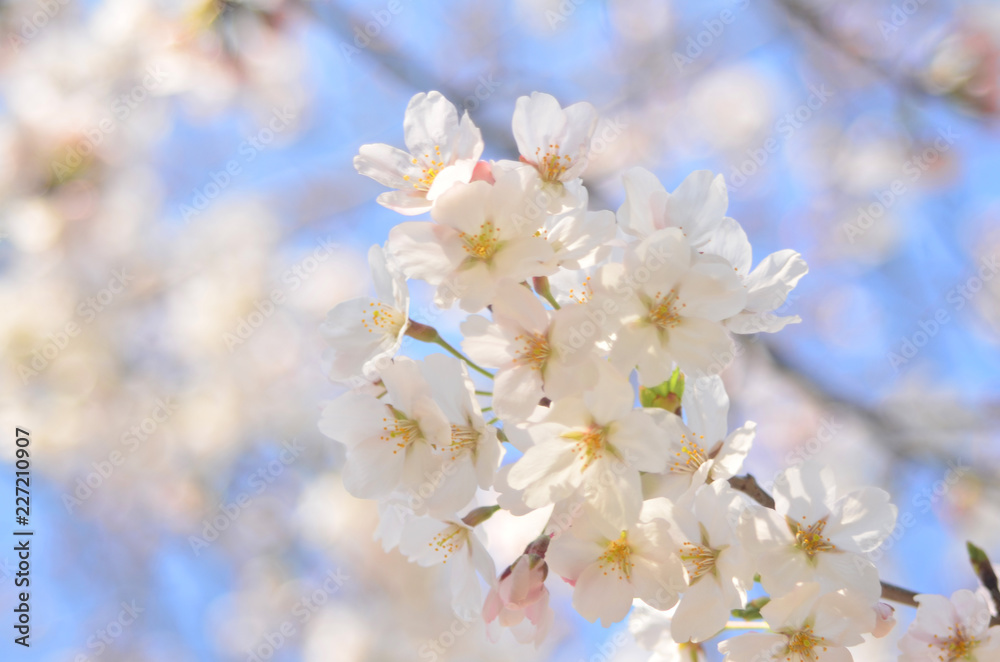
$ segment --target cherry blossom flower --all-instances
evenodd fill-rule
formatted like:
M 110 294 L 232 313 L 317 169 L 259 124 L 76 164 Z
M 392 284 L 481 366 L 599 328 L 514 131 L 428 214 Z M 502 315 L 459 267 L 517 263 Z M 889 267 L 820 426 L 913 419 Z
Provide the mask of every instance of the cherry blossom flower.
M 503 452 L 494 427 L 486 424 L 475 394 L 475 387 L 468 374 L 465 364 L 456 358 L 434 353 L 420 363 L 421 373 L 430 387 L 430 394 L 449 422 L 451 431 L 449 443 L 441 447 L 435 446 L 434 451 L 443 458 L 445 471 L 431 501 L 451 503 L 468 503 L 475 493 L 477 486 L 484 489 L 491 488 Z
M 743 509 L 743 498 L 724 482 L 720 481 L 702 487 L 682 501 L 668 506 L 671 532 L 677 546 L 675 552 L 683 564 L 688 585 L 684 591 L 672 619 L 671 634 L 675 642 L 702 642 L 716 634 L 724 628 L 732 610 L 744 607 L 747 592 L 753 584 L 754 566 L 737 534 L 738 526 Z
M 583 209 L 572 209 L 549 216 L 541 232 L 543 237 L 553 247 L 554 257 L 559 267 L 575 270 L 592 266 L 609 255 L 617 232 L 614 216 L 610 211 L 587 211 Z
M 380 194 L 376 200 L 384 206 L 406 215 L 416 215 L 431 209 L 434 201 L 455 182 L 471 182 L 475 167 L 484 147 L 480 131 L 465 112 L 459 121 L 457 108 L 437 91 L 414 94 L 407 107 L 404 120 L 404 137 L 408 152 L 383 144 L 367 144 L 362 146 L 354 160 L 354 167 L 360 173 L 396 190 Z
M 382 400 L 365 393 L 348 392 L 327 405 L 323 411 L 319 425 L 321 432 L 348 447 L 343 472 L 344 485 L 351 494 L 360 498 L 383 498 L 398 489 L 419 489 L 430 485 L 429 494 L 434 492 L 433 477 L 440 471 L 443 460 L 433 449 L 451 444 L 451 424 L 430 395 L 431 389 L 420 373 L 417 362 L 401 356 L 380 373 L 388 394 Z M 437 504 L 455 510 L 466 503 Z
M 498 417 L 522 420 L 530 415 L 542 397 L 558 399 L 578 394 L 595 383 L 598 375 L 592 340 L 581 333 L 587 320 L 585 310 L 578 306 L 568 306 L 556 311 L 547 311 L 541 303 L 527 288 L 511 283 L 500 285 L 492 306 L 494 323 L 478 315 L 470 316 L 461 326 L 465 338 L 462 347 L 473 361 L 498 370 L 495 376 L 493 404 Z M 593 323 L 589 323 L 591 329 L 597 329 Z
M 848 647 L 863 643 L 862 633 L 870 632 L 874 625 L 875 616 L 870 603 L 857 595 L 841 592 L 821 594 L 820 587 L 817 583 L 802 583 L 787 594 L 773 599 L 760 610 L 773 632 L 744 634 L 719 643 L 718 649 L 725 654 L 725 662 L 847 662 L 853 659 Z
M 546 217 L 530 197 L 531 183 L 527 177 L 527 167 L 499 174 L 494 185 L 481 181 L 456 185 L 437 200 L 431 216 L 435 222 L 405 222 L 392 229 L 386 248 L 409 278 L 422 279 L 437 287 L 436 304 L 447 308 L 457 299 L 461 308 L 471 313 L 481 310 L 495 297 L 499 283 L 505 280 L 520 282 L 555 272 L 553 248 L 538 233 Z
M 796 251 L 783 250 L 769 255 L 747 274 L 751 264 L 751 248 L 747 242 L 744 255 L 739 258 L 729 256 L 747 291 L 747 300 L 743 311 L 727 319 L 722 323 L 733 333 L 745 334 L 761 332 L 773 333 L 779 331 L 788 324 L 801 322 L 798 316 L 778 316 L 773 312 L 785 304 L 788 296 L 808 270 L 807 264 Z
M 640 647 L 654 653 L 646 662 L 705 662 L 706 658 L 705 651 L 699 643 L 676 643 L 670 633 L 673 616 L 676 606 L 664 612 L 650 607 L 640 600 L 635 600 L 629 616 L 628 629 Z
M 534 92 L 530 97 L 522 96 L 516 102 L 512 126 L 521 161 L 532 166 L 541 182 L 548 188 L 556 191 L 558 199 L 569 206 L 578 206 L 586 200 L 586 193 L 578 181 L 587 167 L 593 134 L 596 128 L 598 117 L 596 110 L 591 104 L 584 102 L 574 104 L 563 109 L 554 97 L 545 93 Z M 550 210 L 559 211 L 557 205 Z
M 797 316 L 778 317 L 772 312 L 784 304 L 788 295 L 809 268 L 796 251 L 786 250 L 769 255 L 753 271 L 751 246 L 740 224 L 727 216 L 728 198 L 724 177 L 704 170 L 694 172 L 685 179 L 673 193 L 668 193 L 653 173 L 641 168 L 632 168 L 624 176 L 626 199 L 618 211 L 618 219 L 624 231 L 642 239 L 661 229 L 675 227 L 681 230 L 693 249 L 701 253 L 726 258 L 748 292 L 745 309 L 725 321 L 726 328 L 735 333 L 776 332 L 788 324 L 800 321 Z
M 425 567 L 443 564 L 448 567 L 452 593 L 453 609 L 460 618 L 470 619 L 479 614 L 483 603 L 480 582 L 477 574 L 492 584 L 496 574 L 495 566 L 480 537 L 480 532 L 458 519 L 442 521 L 428 517 L 417 517 L 409 520 L 404 526 L 399 543 L 399 550 L 408 556 L 409 560 Z
M 1000 626 L 990 626 L 991 616 L 989 605 L 984 597 L 963 589 L 953 593 L 950 599 L 939 595 L 922 594 L 915 597 L 919 604 L 915 620 L 898 644 L 901 651 L 900 662 L 988 662 L 1000 659 Z
M 599 282 L 594 284 L 595 294 L 599 289 L 603 308 L 609 311 L 610 329 L 618 334 L 611 352 L 611 360 L 620 370 L 627 371 L 638 365 L 642 384 L 656 385 L 670 378 L 675 362 L 685 374 L 710 373 L 712 364 L 722 362 L 722 357 L 731 356 L 732 341 L 720 321 L 742 311 L 747 294 L 729 264 L 717 256 L 694 256 L 680 229 L 668 228 L 654 233 L 627 252 L 623 263 L 612 263 L 603 267 Z
M 773 594 L 787 594 L 798 582 L 816 582 L 826 592 L 844 589 L 855 591 L 874 603 L 881 594 L 878 572 L 866 554 L 877 548 L 893 529 L 898 509 L 889 502 L 889 495 L 883 490 L 874 487 L 860 489 L 838 497 L 831 470 L 811 461 L 788 469 L 776 479 L 774 490 L 775 509 L 754 508 L 752 517 L 746 519 L 746 541 L 755 559 L 763 587 Z
M 331 347 L 324 356 L 330 378 L 338 381 L 377 374 L 379 366 L 388 362 L 398 351 L 408 325 L 409 294 L 405 278 L 402 273 L 387 262 L 382 247 L 371 246 L 368 257 L 376 292 L 375 298 L 362 298 L 345 301 L 331 310 L 320 330 Z
M 642 504 L 640 471 L 661 471 L 666 463 L 666 446 L 650 442 L 663 435 L 656 422 L 657 410 L 634 409 L 634 392 L 629 382 L 606 366 L 595 387 L 579 397 L 567 398 L 553 402 L 549 411 L 540 422 L 527 424 L 524 429 L 534 443 L 514 465 L 507 477 L 510 487 L 522 490 L 525 504 L 534 509 L 567 498 L 580 491 L 595 519 L 603 519 L 618 531 L 635 522 Z
M 643 476 L 644 495 L 648 498 L 660 496 L 675 499 L 707 482 L 724 481 L 738 473 L 750 449 L 756 433 L 756 424 L 750 421 L 727 435 L 729 400 L 720 377 L 713 376 L 689 382 L 682 400 L 682 406 L 688 420 L 686 425 L 679 416 L 665 412 L 660 421 L 670 445 L 670 457 L 665 471 L 659 474 L 648 473 Z
M 545 556 L 550 540 L 549 536 L 542 536 L 527 547 L 521 556 L 503 572 L 487 596 L 482 612 L 483 617 L 487 625 L 487 633 L 492 642 L 498 641 L 501 628 L 509 628 L 520 643 L 532 643 L 537 647 L 544 639 L 553 621 L 554 612 L 549 605 L 550 595 L 545 583 L 549 571 Z
M 618 220 L 624 232 L 643 239 L 664 228 L 678 228 L 694 249 L 702 253 L 714 243 L 724 243 L 728 232 L 742 232 L 737 223 L 726 223 L 726 212 L 728 205 L 728 195 L 723 175 L 716 175 L 706 170 L 695 171 L 684 180 L 673 193 L 669 193 L 652 172 L 640 167 L 635 167 L 627 171 L 623 177 L 625 188 L 625 201 L 617 212 Z
M 663 517 L 665 500 L 657 499 L 645 503 L 637 522 L 618 529 L 599 518 L 583 516 L 574 521 L 567 535 L 562 535 L 551 543 L 547 558 L 552 569 L 574 585 L 573 606 L 583 617 L 592 622 L 599 619 L 604 626 L 620 621 L 627 615 L 634 599 L 638 598 L 656 609 L 668 609 L 676 603 L 678 590 L 684 587 L 683 570 L 674 551 L 676 544 L 671 537 L 667 520 Z

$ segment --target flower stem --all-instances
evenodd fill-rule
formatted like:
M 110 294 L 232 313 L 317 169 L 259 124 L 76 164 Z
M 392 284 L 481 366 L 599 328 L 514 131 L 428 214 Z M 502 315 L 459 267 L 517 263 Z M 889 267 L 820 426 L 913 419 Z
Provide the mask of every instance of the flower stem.
M 554 309 L 559 310 L 561 307 L 552 294 L 549 282 L 547 277 L 544 276 L 540 277 L 533 277 L 533 283 L 535 292 L 547 300 L 552 305 Z
M 476 390 L 475 393 L 476 395 L 489 396 L 493 396 L 493 392 L 489 391 Z
M 442 338 L 438 331 L 433 327 L 415 321 L 411 319 L 407 322 L 409 323 L 405 334 L 419 341 L 437 344 L 453 355 L 462 360 L 471 368 L 491 379 L 494 378 L 493 374 L 479 366 L 468 358 Z
M 467 363 L 469 367 L 490 379 L 494 379 L 494 375 L 472 361 L 448 343 L 442 338 L 438 336 L 435 342 L 437 344 L 453 355 Z

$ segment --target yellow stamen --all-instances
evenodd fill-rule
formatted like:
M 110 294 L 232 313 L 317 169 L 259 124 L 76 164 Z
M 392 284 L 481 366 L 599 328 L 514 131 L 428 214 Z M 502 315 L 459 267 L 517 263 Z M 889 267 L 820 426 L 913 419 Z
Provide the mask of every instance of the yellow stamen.
M 472 258 L 484 261 L 489 261 L 496 252 L 500 242 L 500 230 L 496 228 L 492 221 L 485 221 L 479 228 L 479 233 L 472 235 L 460 231 L 460 236 L 463 241 L 463 247 Z
M 551 355 L 551 348 L 547 336 L 540 334 L 532 334 L 527 332 L 514 337 L 515 342 L 521 343 L 521 347 L 516 352 L 515 360 L 520 363 L 528 365 L 533 369 L 539 370 L 543 368 L 546 362 Z
M 799 658 L 805 662 L 815 662 L 818 658 L 819 651 L 826 652 L 827 648 L 826 641 L 821 637 L 817 637 L 812 631 L 811 627 L 807 626 L 802 629 L 795 631 L 784 631 L 783 633 L 789 638 L 787 646 L 787 655 L 786 660 L 792 659 L 790 654 L 797 654 Z
M 559 144 L 550 144 L 543 155 L 540 147 L 536 149 L 535 160 L 536 166 L 543 180 L 550 182 L 560 181 L 561 176 L 569 169 L 572 160 L 570 156 L 558 154 Z
M 368 309 L 365 312 L 365 316 L 362 320 L 362 325 L 370 333 L 378 332 L 387 335 L 397 335 L 400 330 L 406 322 L 406 317 L 394 308 L 386 304 L 382 303 L 371 302 Z
M 679 556 L 687 571 L 690 583 L 694 583 L 704 575 L 715 572 L 716 561 L 720 551 L 690 542 L 684 542 L 679 552 Z
M 680 312 L 687 306 L 682 303 L 678 305 L 677 298 L 677 294 L 675 290 L 670 290 L 665 296 L 658 292 L 653 298 L 649 305 L 648 322 L 662 331 L 665 331 L 673 328 L 679 323 L 681 316 Z
M 604 453 L 607 449 L 607 428 L 592 425 L 588 429 L 569 432 L 562 434 L 564 438 L 576 441 L 571 449 L 578 461 L 582 462 L 580 472 L 585 471 L 593 462 L 602 458 Z
M 960 625 L 948 628 L 952 635 L 942 640 L 937 634 L 933 635 L 935 641 L 927 647 L 938 646 L 941 650 L 941 654 L 937 658 L 943 662 L 956 662 L 969 659 L 981 642 L 966 631 L 964 627 Z
M 443 552 L 443 563 L 447 563 L 448 557 L 463 548 L 467 542 L 468 530 L 463 527 L 453 524 L 436 535 L 428 544 L 434 551 L 439 553 Z
M 694 473 L 708 460 L 708 456 L 702 444 L 704 443 L 704 435 L 698 435 L 698 441 L 688 439 L 686 434 L 681 435 L 681 450 L 675 453 L 675 460 L 667 467 L 671 473 L 690 474 Z
M 795 546 L 804 551 L 810 559 L 820 552 L 836 551 L 836 547 L 828 537 L 822 537 L 828 519 L 824 517 L 810 526 L 806 527 L 789 519 L 788 523 L 796 541 Z
M 630 559 L 632 550 L 628 542 L 626 531 L 622 531 L 620 535 L 619 539 L 608 542 L 604 555 L 599 558 L 599 568 L 603 570 L 606 577 L 609 572 L 617 572 L 619 580 L 631 578 L 633 564 Z

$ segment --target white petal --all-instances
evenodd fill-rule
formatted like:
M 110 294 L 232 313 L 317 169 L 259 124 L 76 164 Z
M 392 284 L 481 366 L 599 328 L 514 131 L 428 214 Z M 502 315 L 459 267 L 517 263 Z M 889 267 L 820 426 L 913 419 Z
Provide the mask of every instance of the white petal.
M 676 642 L 685 642 L 689 641 L 700 642 L 712 637 L 724 628 L 730 616 L 730 608 L 724 598 L 719 585 L 714 577 L 707 575 L 688 588 L 681 599 L 672 620 L 671 635 Z
M 438 92 L 433 91 L 428 93 L 418 93 L 412 97 L 407 107 L 404 118 L 404 139 L 408 149 L 417 158 L 433 158 L 437 147 L 442 151 L 441 157 L 450 163 L 452 141 L 457 137 L 459 129 L 458 114 L 454 105 Z
M 454 262 L 451 255 L 453 249 L 450 245 L 456 241 L 455 233 L 447 228 L 428 222 L 404 222 L 392 228 L 386 246 L 387 250 L 406 275 L 410 278 L 425 280 L 432 284 L 438 284 L 452 271 Z
M 603 627 L 623 620 L 631 607 L 634 596 L 634 590 L 628 579 L 622 578 L 616 570 L 605 571 L 596 563 L 587 567 L 578 580 L 573 595 L 573 606 L 584 618 L 591 622 L 600 619 Z
M 354 157 L 353 164 L 359 174 L 369 177 L 390 188 L 412 191 L 412 182 L 402 178 L 413 170 L 411 154 L 385 144 L 367 144 L 361 146 L 358 155 Z

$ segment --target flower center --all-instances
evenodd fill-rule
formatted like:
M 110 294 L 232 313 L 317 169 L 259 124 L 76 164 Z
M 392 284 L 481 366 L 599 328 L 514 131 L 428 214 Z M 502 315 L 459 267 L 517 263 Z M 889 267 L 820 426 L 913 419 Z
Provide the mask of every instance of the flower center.
M 413 187 L 419 190 L 426 191 L 430 189 L 436 177 L 444 167 L 444 163 L 441 159 L 440 147 L 435 145 L 433 157 L 429 154 L 424 154 L 422 161 L 424 166 L 421 170 L 421 176 L 418 181 L 413 183 Z M 416 158 L 412 158 L 411 163 L 414 165 L 421 165 L 421 161 Z M 404 175 L 404 180 L 410 181 L 410 175 Z
M 480 438 L 480 433 L 474 428 L 467 426 L 461 426 L 452 424 L 451 427 L 451 438 L 450 445 L 444 450 L 451 453 L 451 459 L 455 460 L 458 455 L 465 451 L 470 450 L 475 448 Z
M 604 576 L 617 571 L 619 580 L 624 579 L 630 579 L 633 565 L 630 559 L 632 550 L 628 542 L 626 531 L 622 531 L 618 540 L 609 541 L 604 554 L 598 560 L 599 567 L 604 571 Z
M 689 580 L 692 585 L 702 576 L 714 572 L 717 558 L 720 552 L 707 546 L 700 545 L 690 542 L 684 542 L 679 552 L 679 556 L 685 567 L 689 576 Z
M 514 338 L 515 342 L 520 342 L 522 345 L 518 351 L 516 357 L 517 361 L 526 364 L 535 369 L 541 369 L 551 354 L 551 350 L 548 339 L 545 335 L 539 334 L 523 333 Z
M 478 234 L 471 235 L 464 232 L 460 232 L 460 236 L 463 241 L 463 247 L 472 258 L 484 261 L 490 260 L 497 250 L 500 242 L 500 230 L 495 227 L 492 221 L 487 221 L 480 225 Z
M 568 293 L 569 297 L 578 303 L 585 303 L 593 298 L 593 290 L 590 282 L 591 280 L 591 276 L 587 276 L 581 284 L 579 289 L 575 288 L 569 288 Z
M 808 527 L 804 527 L 794 522 L 789 521 L 789 525 L 792 532 L 795 536 L 795 546 L 805 552 L 810 559 L 820 552 L 836 551 L 836 546 L 830 542 L 830 537 L 823 538 L 823 532 L 827 523 L 827 518 L 825 517 Z
M 675 327 L 680 322 L 680 311 L 687 305 L 682 303 L 678 305 L 677 298 L 677 294 L 675 290 L 671 290 L 664 296 L 658 291 L 649 306 L 649 313 L 648 318 L 649 322 L 660 330 L 665 331 Z
M 975 650 L 981 642 L 967 633 L 964 627 L 957 624 L 954 628 L 950 627 L 948 629 L 954 632 L 953 636 L 946 639 L 940 639 L 938 635 L 934 635 L 935 643 L 941 650 L 942 652 L 948 654 L 947 658 L 941 657 L 942 662 L 957 662 L 968 658 Z
M 468 530 L 454 523 L 434 536 L 428 544 L 435 552 L 443 554 L 443 563 L 447 563 L 448 557 L 463 548 L 466 543 L 468 534 Z
M 387 336 L 396 336 L 405 324 L 406 318 L 396 309 L 383 303 L 371 302 L 362 319 L 362 325 L 370 333 L 380 333 Z
M 813 634 L 811 627 L 804 627 L 803 629 L 791 632 L 784 632 L 788 638 L 787 648 L 789 653 L 798 655 L 805 662 L 813 662 L 819 659 L 817 648 L 825 652 L 827 649 L 826 643 L 824 639 Z
M 607 429 L 592 424 L 587 430 L 567 432 L 561 435 L 565 438 L 575 440 L 572 450 L 578 461 L 582 462 L 581 472 L 585 471 L 593 462 L 603 457 L 606 447 Z
M 393 409 L 394 418 L 383 418 L 383 430 L 382 441 L 392 441 L 398 447 L 392 451 L 394 455 L 400 450 L 404 450 L 412 443 L 423 438 L 422 432 L 417 421 L 409 418 L 403 413 Z
M 692 440 L 688 440 L 686 434 L 681 436 L 681 450 L 675 453 L 675 458 L 669 466 L 669 470 L 673 473 L 684 474 L 694 474 L 708 459 L 708 455 L 703 447 L 698 443 Z M 699 435 L 698 439 L 703 441 L 704 435 Z
M 541 148 L 536 148 L 536 166 L 540 173 L 543 180 L 550 182 L 560 181 L 562 176 L 570 166 L 572 160 L 570 156 L 558 154 L 559 144 L 550 144 L 544 155 L 541 152 Z

